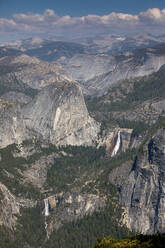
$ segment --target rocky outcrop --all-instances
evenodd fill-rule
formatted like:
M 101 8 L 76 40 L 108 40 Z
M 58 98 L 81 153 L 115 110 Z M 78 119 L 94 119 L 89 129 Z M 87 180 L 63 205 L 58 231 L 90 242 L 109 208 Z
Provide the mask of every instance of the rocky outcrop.
M 29 96 L 20 92 L 8 91 L 10 92 L 7 92 L 2 95 L 1 94 L 1 99 L 3 99 L 18 103 L 25 104 L 26 104 L 32 100 L 33 99 Z
M 23 108 L 22 112 L 25 125 L 27 129 L 39 134 L 42 138 L 48 140 L 57 145 L 63 145 L 67 144 L 76 145 L 92 145 L 96 141 L 99 130 L 99 125 L 89 116 L 80 87 L 74 83 L 62 82 L 64 83 L 59 83 L 46 87 L 27 105 Z
M 28 87 L 34 89 L 41 89 L 41 88 L 49 85 L 58 81 L 58 82 L 65 81 L 72 81 L 70 74 L 60 65 L 58 64 L 51 64 L 47 62 L 42 61 L 34 57 L 31 57 L 27 55 L 23 54 L 22 55 L 13 57 L 5 57 L 1 58 L 0 62 L 0 66 L 2 67 L 6 66 L 6 71 L 4 68 L 4 72 L 1 76 L 1 79 L 5 81 L 6 82 L 10 82 L 11 84 L 10 89 L 14 83 L 18 83 L 22 85 L 22 90 L 26 87 Z M 19 87 L 16 91 L 20 91 Z
M 142 122 L 150 125 L 156 123 L 160 116 L 164 116 L 165 110 L 165 100 L 156 100 L 150 99 L 152 100 L 145 101 L 142 103 L 136 106 L 132 112 L 132 110 L 120 111 L 115 111 L 111 113 L 113 118 L 116 119 L 121 120 L 125 119 L 131 121 L 139 122 L 140 121 Z
M 81 84 L 83 88 L 85 93 L 89 95 L 102 95 L 106 93 L 110 87 L 116 84 L 120 80 L 128 79 L 138 77 L 142 77 L 153 73 L 159 70 L 161 66 L 165 64 L 165 55 L 159 52 L 159 48 L 152 48 L 154 49 L 138 50 L 140 51 L 122 53 L 122 54 L 113 55 L 101 54 L 86 54 L 76 55 L 71 58 L 65 65 L 67 70 L 71 73 L 73 80 L 77 81 Z
M 64 193 L 57 195 L 48 197 L 49 208 L 50 212 L 50 216 L 48 222 L 48 230 L 47 230 L 49 234 L 51 233 L 53 229 L 59 229 L 63 224 L 64 223 L 75 221 L 82 218 L 87 215 L 91 215 L 94 211 L 97 211 L 104 207 L 105 207 L 105 200 L 96 195 L 92 194 L 84 194 L 77 192 L 71 192 L 73 193 L 66 192 L 68 193 Z
M 124 207 L 123 221 L 127 226 L 131 230 L 142 233 L 148 233 L 165 232 L 165 220 L 164 216 L 165 210 L 165 183 L 164 185 L 165 177 L 165 129 L 159 129 L 152 138 L 144 145 L 143 149 L 139 155 L 135 159 L 133 166 L 129 163 L 118 168 L 117 172 L 113 172 L 110 176 L 111 180 L 119 187 L 120 196 L 119 198 Z M 117 181 L 114 179 L 117 174 L 123 175 L 121 177 L 119 176 Z
M 105 146 L 107 155 L 112 157 L 126 151 L 126 150 L 135 148 L 139 146 L 143 139 L 142 136 L 138 135 L 138 136 L 134 133 L 133 129 L 121 128 L 115 128 L 115 129 L 103 131 L 102 137 L 99 139 L 98 146 Z
M 5 147 L 10 144 L 15 143 L 21 143 L 23 139 L 24 139 L 27 137 L 27 133 L 21 116 L 21 109 L 19 104 L 7 100 L 1 99 L 0 100 L 0 130 L 1 134 L 0 139 L 0 147 Z
M 36 202 L 31 200 L 25 199 L 20 199 L 16 197 L 12 194 L 11 193 L 4 184 L 0 183 L 0 225 L 3 225 L 11 229 L 14 229 L 16 224 L 17 219 L 20 214 L 21 207 L 32 207 L 36 206 Z
M 20 143 L 26 139 L 32 139 L 35 137 L 51 142 L 57 145 L 64 145 L 68 144 L 73 145 L 92 145 L 97 139 L 97 135 L 100 129 L 99 124 L 90 117 L 86 108 L 86 107 L 81 89 L 78 84 L 72 82 L 70 78 L 62 66 L 51 64 L 47 62 L 43 62 L 36 58 L 31 58 L 26 55 L 12 57 L 5 57 L 1 58 L 0 64 L 4 63 L 5 66 L 11 70 L 5 72 L 1 78 L 3 83 L 2 86 L 4 93 L 1 97 L 0 103 L 0 107 L 2 110 L 0 113 L 0 130 L 2 134 L 0 142 L 0 147 L 4 147 L 12 143 Z
M 41 189 L 43 188 L 46 181 L 47 176 L 47 172 L 51 165 L 54 161 L 55 154 L 54 156 L 54 154 L 50 154 L 52 155 L 42 157 L 34 163 L 21 173 L 24 179 L 23 180 L 23 184 L 25 183 L 29 184 L 29 183 L 33 185 L 33 186 L 38 188 Z

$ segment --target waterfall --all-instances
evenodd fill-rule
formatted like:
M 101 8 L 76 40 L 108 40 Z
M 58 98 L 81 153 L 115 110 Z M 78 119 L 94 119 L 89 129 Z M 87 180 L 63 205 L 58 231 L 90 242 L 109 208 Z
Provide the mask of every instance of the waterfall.
M 48 199 L 44 199 L 44 203 L 45 207 L 44 209 L 45 223 L 45 227 L 47 238 L 48 240 L 49 238 L 48 223 L 47 221 L 48 221 L 47 217 L 50 215 L 49 210 L 49 200 Z
M 49 216 L 49 203 L 48 199 L 44 199 L 45 209 L 44 210 L 45 216 Z
M 121 142 L 121 138 L 120 131 L 118 131 L 117 143 L 116 141 L 116 143 L 113 151 L 111 157 L 115 156 L 119 150 Z

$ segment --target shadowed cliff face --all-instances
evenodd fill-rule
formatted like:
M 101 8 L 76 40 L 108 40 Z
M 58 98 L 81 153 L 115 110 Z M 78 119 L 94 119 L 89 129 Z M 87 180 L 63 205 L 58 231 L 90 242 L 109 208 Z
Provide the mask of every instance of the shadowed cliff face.
M 120 202 L 124 205 L 125 209 L 125 214 L 123 220 L 130 229 L 142 233 L 148 233 L 165 232 L 165 197 L 164 199 L 165 191 L 165 130 L 160 128 L 156 133 L 151 140 L 148 141 L 144 147 L 142 154 L 138 155 L 135 160 L 134 164 L 132 168 L 128 165 L 127 175 L 124 177 L 128 177 L 126 182 L 123 177 L 118 184 L 120 188 Z M 121 170 L 122 173 L 122 167 Z

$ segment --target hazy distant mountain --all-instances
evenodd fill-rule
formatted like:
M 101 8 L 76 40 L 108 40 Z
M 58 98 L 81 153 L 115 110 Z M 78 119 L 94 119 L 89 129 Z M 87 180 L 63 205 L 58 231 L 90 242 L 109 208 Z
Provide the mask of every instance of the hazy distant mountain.
M 89 37 L 90 38 L 76 39 L 67 41 L 56 39 L 57 38 L 49 39 L 33 38 L 24 40 L 12 41 L 6 42 L 0 45 L 7 48 L 11 48 L 19 50 L 31 56 L 34 56 L 41 59 L 46 61 L 53 62 L 61 58 L 70 58 L 77 54 L 82 54 L 87 53 L 89 54 L 104 53 L 112 54 L 121 52 L 134 50 L 138 48 L 142 48 L 149 47 L 165 42 L 165 36 L 158 37 L 154 37 L 150 35 L 143 35 L 130 37 L 113 35 L 101 35 L 103 36 Z
M 21 55 L 22 53 L 20 50 L 12 48 L 9 48 L 5 46 L 1 46 L 3 47 L 0 47 L 0 57 L 8 56 L 12 56 Z
M 145 35 L 141 34 L 143 35 L 134 36 L 130 36 L 108 35 L 104 35 L 92 37 L 81 39 L 76 39 L 75 42 L 83 44 L 87 46 L 91 49 L 97 53 L 107 53 L 111 54 L 121 52 L 133 50 L 139 48 L 143 48 L 153 46 L 162 42 L 165 42 L 165 36 L 157 37 L 155 37 L 151 35 Z
M 138 77 L 148 75 L 158 70 L 165 62 L 165 44 L 161 44 L 151 48 L 147 48 L 139 49 L 133 51 L 120 53 L 112 55 L 109 55 L 105 53 L 99 54 L 78 54 L 74 56 L 70 59 L 66 59 L 65 64 L 64 63 L 66 70 L 68 70 L 72 76 L 72 78 L 80 83 L 86 94 L 93 95 L 101 95 L 105 93 L 120 80 Z
M 25 53 L 30 56 L 34 56 L 38 58 L 46 61 L 53 62 L 62 57 L 70 58 L 71 57 L 76 54 L 80 54 L 84 53 L 89 49 L 84 45 L 80 44 L 71 42 L 61 41 L 56 41 L 53 39 L 48 39 L 32 38 L 34 39 L 20 40 L 13 42 L 4 42 L 3 46 L 9 49 L 17 49 Z

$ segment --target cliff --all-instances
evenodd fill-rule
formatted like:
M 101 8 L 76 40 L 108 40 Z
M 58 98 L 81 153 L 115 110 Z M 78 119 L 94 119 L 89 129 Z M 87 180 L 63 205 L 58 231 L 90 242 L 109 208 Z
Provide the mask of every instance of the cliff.
M 130 230 L 142 233 L 149 234 L 160 232 L 164 232 L 165 228 L 164 215 L 165 208 L 164 203 L 164 184 L 165 166 L 164 168 L 165 160 L 165 152 L 164 148 L 165 142 L 165 129 L 159 129 L 152 137 L 146 141 L 142 149 L 138 154 L 135 159 L 134 164 L 132 164 L 128 161 L 127 163 L 116 169 L 111 173 L 109 177 L 111 182 L 116 184 L 119 189 L 119 199 L 123 206 L 124 206 L 123 223 L 125 223 Z
M 1 116 L 0 130 L 3 130 L 0 143 L 0 147 L 4 147 L 12 143 L 21 143 L 23 140 L 37 137 L 43 140 L 51 142 L 57 145 L 71 144 L 72 145 L 91 145 L 95 143 L 100 128 L 98 123 L 91 118 L 88 113 L 81 90 L 78 84 L 72 82 L 70 78 L 65 71 L 60 65 L 55 65 L 41 61 L 36 58 L 32 58 L 26 55 L 19 55 L 21 56 L 9 57 L 3 57 L 0 62 L 2 67 L 6 66 L 7 70 L 2 73 L 0 86 L 2 87 L 0 106 L 2 110 L 0 114 Z
M 38 133 L 43 139 L 48 140 L 53 143 L 57 145 L 71 144 L 72 145 L 92 145 L 96 141 L 99 130 L 99 125 L 89 116 L 80 87 L 74 83 L 63 82 L 43 88 L 33 100 L 22 109 L 22 113 L 25 124 L 28 130 L 34 131 L 34 133 Z
M 137 77 L 141 77 L 149 75 L 159 70 L 161 66 L 165 63 L 165 57 L 164 50 L 158 46 L 151 48 L 141 49 L 129 52 L 121 53 L 113 55 L 103 54 L 82 54 L 74 55 L 71 59 L 66 61 L 65 67 L 67 71 L 69 71 L 72 76 L 73 80 L 77 81 L 81 84 L 85 94 L 90 95 L 96 95 L 98 96 L 103 95 L 120 80 L 129 79 Z

